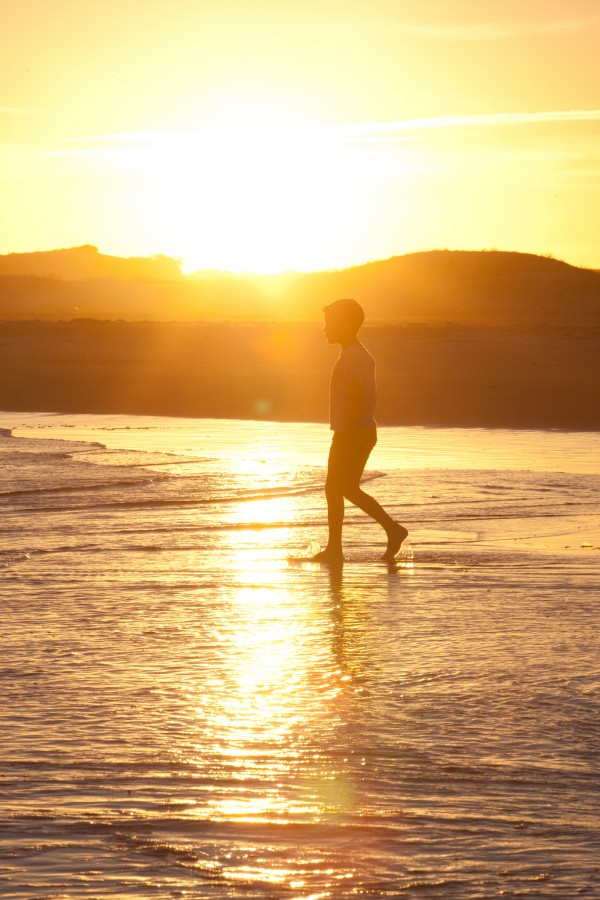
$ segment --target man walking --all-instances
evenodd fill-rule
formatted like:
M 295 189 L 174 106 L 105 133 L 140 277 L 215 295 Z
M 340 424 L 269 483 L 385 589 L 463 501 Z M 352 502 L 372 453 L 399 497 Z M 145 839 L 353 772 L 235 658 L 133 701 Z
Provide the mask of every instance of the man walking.
M 315 562 L 343 563 L 342 530 L 344 515 L 344 499 L 348 500 L 380 524 L 387 534 L 387 547 L 381 559 L 392 561 L 408 533 L 407 529 L 392 519 L 375 499 L 360 488 L 360 480 L 370 454 L 377 441 L 376 423 L 374 417 L 376 398 L 375 360 L 358 339 L 358 332 L 364 321 L 364 309 L 353 299 L 341 299 L 324 308 L 325 321 L 324 334 L 330 344 L 340 343 L 342 350 L 331 375 L 330 390 L 330 426 L 333 432 L 325 490 L 328 512 L 328 543 L 324 550 L 312 557 Z

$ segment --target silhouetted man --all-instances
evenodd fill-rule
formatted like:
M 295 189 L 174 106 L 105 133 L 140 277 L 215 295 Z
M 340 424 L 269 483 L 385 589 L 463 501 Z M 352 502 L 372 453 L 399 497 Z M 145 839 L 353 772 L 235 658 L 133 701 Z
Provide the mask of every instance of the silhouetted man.
M 406 528 L 391 519 L 378 502 L 360 488 L 360 480 L 370 454 L 377 441 L 376 423 L 374 417 L 376 398 L 375 360 L 358 339 L 358 332 L 364 321 L 363 308 L 353 299 L 341 299 L 324 308 L 325 321 L 324 334 L 330 344 L 340 343 L 342 350 L 330 377 L 330 426 L 333 431 L 325 489 L 327 503 L 329 536 L 326 548 L 311 558 L 316 561 L 338 563 L 343 561 L 342 531 L 345 498 L 380 523 L 387 535 L 387 548 L 381 559 L 391 560 L 395 557 L 408 533 Z

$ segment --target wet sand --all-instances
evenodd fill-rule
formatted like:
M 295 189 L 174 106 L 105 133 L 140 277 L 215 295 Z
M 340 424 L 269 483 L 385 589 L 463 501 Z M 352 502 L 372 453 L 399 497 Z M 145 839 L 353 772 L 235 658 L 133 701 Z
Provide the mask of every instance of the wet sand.
M 110 413 L 324 422 L 327 418 L 328 376 L 338 351 L 323 340 L 320 324 L 291 326 L 256 324 L 138 323 L 81 320 L 69 322 L 16 322 L 0 324 L 0 409 L 78 413 Z M 361 338 L 377 359 L 379 387 L 378 420 L 382 425 L 436 425 L 440 426 L 600 430 L 600 409 L 597 402 L 597 386 L 600 381 L 600 328 L 587 326 L 493 327 L 407 325 L 364 328 Z
M 3 545 L 0 549 L 0 621 L 3 755 L 0 807 L 0 877 L 5 897 L 23 900 L 189 896 L 233 900 L 422 897 L 429 900 L 598 896 L 597 831 L 599 492 L 599 433 L 383 428 L 366 477 L 372 493 L 410 528 L 410 538 L 395 565 L 380 562 L 382 533 L 356 510 L 348 510 L 344 531 L 345 564 L 340 570 L 298 559 L 326 536 L 323 465 L 328 439 L 325 425 L 0 413 Z

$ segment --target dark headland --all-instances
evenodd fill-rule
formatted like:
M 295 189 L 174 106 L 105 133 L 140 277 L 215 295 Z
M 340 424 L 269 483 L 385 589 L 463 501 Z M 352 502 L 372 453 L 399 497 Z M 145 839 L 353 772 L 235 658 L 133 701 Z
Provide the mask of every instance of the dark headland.
M 471 426 L 600 430 L 600 273 L 545 257 L 494 251 L 437 251 L 408 255 L 344 270 L 260 278 L 211 272 L 182 276 L 177 261 L 164 257 L 125 259 L 105 256 L 89 246 L 67 250 L 0 256 L 0 410 L 176 415 L 308 421 L 326 421 L 328 375 L 337 352 L 321 336 L 321 307 L 339 296 L 353 296 L 365 305 L 369 320 L 362 337 L 378 361 L 379 396 L 378 419 L 381 424 Z

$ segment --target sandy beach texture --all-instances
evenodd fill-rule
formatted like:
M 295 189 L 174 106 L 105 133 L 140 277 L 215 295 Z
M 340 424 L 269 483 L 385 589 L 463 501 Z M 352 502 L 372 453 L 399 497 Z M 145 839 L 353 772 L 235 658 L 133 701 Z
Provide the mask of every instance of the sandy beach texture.
M 326 421 L 328 378 L 338 351 L 325 343 L 319 324 L 294 326 L 249 324 L 142 323 L 76 321 L 68 322 L 16 322 L 0 324 L 0 409 L 105 413 L 311 421 Z M 391 327 L 365 327 L 361 337 L 377 359 L 379 388 L 378 421 L 385 425 L 429 425 L 600 430 L 597 386 L 600 382 L 600 328 L 596 326 L 537 326 L 489 327 L 407 325 Z

